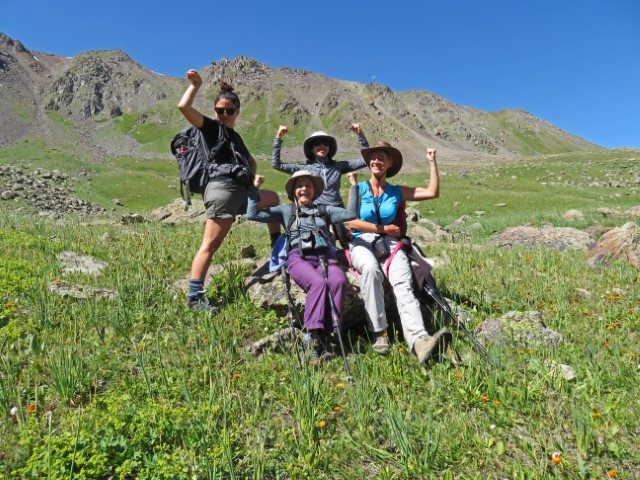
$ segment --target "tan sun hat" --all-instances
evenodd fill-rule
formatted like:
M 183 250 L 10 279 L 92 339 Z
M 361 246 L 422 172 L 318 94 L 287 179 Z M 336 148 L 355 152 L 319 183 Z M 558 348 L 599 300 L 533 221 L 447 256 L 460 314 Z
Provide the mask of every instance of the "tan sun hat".
M 361 154 L 367 165 L 369 166 L 371 154 L 375 151 L 379 150 L 385 152 L 388 158 L 392 159 L 393 163 L 386 173 L 386 177 L 389 178 L 394 176 L 401 170 L 403 163 L 403 158 L 401 152 L 397 149 L 391 146 L 388 142 L 380 141 L 373 147 L 362 149 Z
M 296 180 L 302 177 L 310 177 L 314 184 L 314 195 L 311 201 L 314 201 L 321 195 L 324 190 L 324 182 L 322 178 L 318 176 L 314 175 L 309 171 L 305 170 L 299 170 L 292 175 L 290 179 L 286 182 L 285 187 L 286 192 L 288 197 L 291 201 L 294 201 L 294 193 Z
M 313 143 L 317 140 L 321 139 L 326 141 L 327 146 L 329 146 L 329 152 L 327 156 L 330 158 L 333 158 L 337 152 L 337 144 L 336 139 L 327 133 L 323 131 L 318 131 L 311 134 L 305 141 L 303 145 L 304 154 L 307 159 L 312 161 L 316 159 L 313 152 Z

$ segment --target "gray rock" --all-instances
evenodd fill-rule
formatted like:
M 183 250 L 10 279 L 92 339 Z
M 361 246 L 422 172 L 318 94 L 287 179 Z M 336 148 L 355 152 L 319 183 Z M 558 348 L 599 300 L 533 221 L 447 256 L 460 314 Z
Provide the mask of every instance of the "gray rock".
M 586 232 L 571 228 L 546 226 L 540 227 L 518 226 L 508 228 L 502 233 L 498 235 L 493 239 L 493 243 L 500 247 L 507 247 L 517 245 L 521 245 L 533 247 L 542 246 L 555 249 L 560 251 L 573 250 L 587 250 L 594 245 L 594 241 Z
M 153 210 L 150 217 L 155 221 L 169 224 L 186 223 L 204 223 L 206 219 L 206 212 L 202 200 L 197 198 L 192 198 L 192 205 L 189 210 L 185 210 L 185 203 L 183 199 L 178 198 L 166 206 Z
M 542 320 L 542 314 L 537 311 L 519 312 L 515 311 L 511 311 L 501 317 L 486 320 L 479 326 L 478 339 L 490 343 L 494 343 L 503 346 L 509 345 L 518 348 L 523 348 L 545 346 L 555 346 L 564 341 L 563 337 L 558 333 L 547 327 Z
M 268 336 L 254 342 L 247 347 L 247 351 L 255 355 L 260 355 L 268 351 L 279 353 L 284 353 L 291 352 L 295 345 L 295 342 L 301 342 L 302 331 L 294 327 L 289 328 L 284 328 Z
M 561 375 L 568 381 L 572 381 L 576 379 L 576 376 L 575 369 L 569 365 L 564 364 L 560 364 L 559 366 Z
M 129 213 L 131 214 L 126 214 L 121 217 L 120 222 L 121 223 L 125 225 L 144 223 L 145 220 L 143 216 L 139 214 L 135 213 Z
M 416 209 L 412 208 L 406 208 L 405 213 L 406 211 L 406 218 L 408 223 L 413 223 L 418 222 L 421 220 L 421 216 L 420 212 Z
M 16 196 L 14 192 L 10 190 L 4 190 L 0 195 L 0 197 L 4 200 L 11 200 L 15 198 Z
M 66 298 L 88 299 L 91 298 L 101 298 L 109 300 L 114 300 L 116 297 L 116 293 L 112 290 L 87 286 L 74 285 L 68 282 L 60 280 L 56 280 L 49 283 L 49 291 L 54 294 Z
M 604 255 L 614 258 L 620 259 L 629 263 L 635 267 L 640 267 L 640 228 L 635 222 L 629 222 L 620 227 L 610 230 L 601 236 L 597 243 L 589 253 L 595 257 Z
M 585 217 L 583 213 L 579 210 L 572 209 L 565 212 L 565 213 L 562 217 L 563 219 L 568 221 L 579 220 L 581 221 L 585 219 Z
M 59 259 L 63 267 L 63 273 L 71 273 L 78 272 L 93 275 L 100 273 L 108 264 L 108 263 L 87 255 L 69 251 L 64 251 L 59 254 Z
M 434 233 L 427 229 L 419 225 L 417 225 L 410 230 L 409 235 L 418 245 L 422 245 L 435 242 L 436 240 Z
M 453 222 L 444 228 L 448 231 L 455 230 L 462 228 L 466 223 L 471 218 L 467 215 L 463 215 Z

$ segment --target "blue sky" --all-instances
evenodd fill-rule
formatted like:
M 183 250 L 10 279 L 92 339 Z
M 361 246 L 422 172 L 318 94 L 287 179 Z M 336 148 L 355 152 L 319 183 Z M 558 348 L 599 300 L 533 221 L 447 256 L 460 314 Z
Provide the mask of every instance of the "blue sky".
M 490 111 L 511 108 L 521 108 L 565 130 L 605 147 L 640 147 L 640 0 L 541 0 L 522 2 L 515 0 L 398 0 L 392 1 L 306 0 L 272 2 L 253 0 L 187 2 L 137 1 L 84 2 L 39 0 L 0 0 L 0 31 L 21 42 L 30 49 L 69 57 L 88 50 L 120 48 L 149 70 L 180 77 L 189 68 L 201 68 L 221 58 L 247 55 L 273 67 L 286 66 L 309 70 L 337 79 L 385 84 L 396 91 L 417 89 L 430 91 L 458 104 Z

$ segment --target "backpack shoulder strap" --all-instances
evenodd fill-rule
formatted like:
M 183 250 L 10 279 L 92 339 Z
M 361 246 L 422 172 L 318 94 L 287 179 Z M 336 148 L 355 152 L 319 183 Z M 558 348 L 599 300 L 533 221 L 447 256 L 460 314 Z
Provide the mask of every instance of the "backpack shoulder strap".
M 327 209 L 325 204 L 317 204 L 316 207 L 318 211 L 319 216 L 324 220 L 328 228 L 332 223 L 330 217 L 328 214 Z
M 286 239 L 286 248 L 287 258 L 289 253 L 290 249 L 291 228 L 295 220 L 296 210 L 296 206 L 295 202 L 292 202 L 291 205 L 289 218 L 286 227 L 285 231 Z

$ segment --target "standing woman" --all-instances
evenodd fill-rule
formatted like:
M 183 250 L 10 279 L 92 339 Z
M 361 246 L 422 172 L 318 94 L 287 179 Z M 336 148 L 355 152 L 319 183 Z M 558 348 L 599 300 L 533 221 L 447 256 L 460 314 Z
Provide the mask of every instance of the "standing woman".
M 318 208 L 318 201 L 324 189 L 324 180 L 308 171 L 301 170 L 294 173 L 285 186 L 288 198 L 294 203 L 260 209 L 257 203 L 257 190 L 252 189 L 249 194 L 247 219 L 266 223 L 277 221 L 290 230 L 286 232 L 289 239 L 287 267 L 292 279 L 307 293 L 303 321 L 305 330 L 304 347 L 313 360 L 323 361 L 333 356 L 326 348 L 328 335 L 333 328 L 330 302 L 327 301 L 326 294 L 332 295 L 338 315 L 342 319 L 343 301 L 347 280 L 345 273 L 338 264 L 334 252 L 328 244 L 329 226 Z M 334 206 L 326 206 L 326 214 L 330 223 L 343 222 L 356 218 L 357 198 L 357 173 L 351 171 L 348 175 L 352 190 L 348 209 Z M 321 262 L 322 257 L 326 261 L 329 292 L 327 290 Z M 258 176 L 256 184 L 261 184 L 265 177 Z M 293 213 L 294 219 L 290 221 Z
M 386 274 L 395 296 L 403 332 L 410 349 L 422 363 L 434 358 L 451 342 L 451 333 L 444 327 L 431 337 L 425 330 L 420 305 L 412 287 L 412 270 L 407 257 L 401 248 L 396 248 L 401 234 L 400 227 L 393 224 L 401 201 L 420 201 L 439 197 L 439 181 L 435 149 L 427 149 L 426 155 L 430 169 L 428 188 L 393 185 L 386 181 L 400 171 L 403 161 L 401 152 L 386 142 L 380 142 L 374 147 L 360 151 L 371 172 L 370 180 L 358 183 L 360 202 L 358 219 L 349 222 L 353 237 L 350 247 L 352 265 L 360 274 L 361 291 L 368 316 L 366 327 L 375 334 L 374 351 L 381 354 L 389 353 L 383 284 Z M 377 244 L 382 241 L 386 246 Z
M 201 131 L 209 149 L 218 149 L 215 157 L 210 166 L 210 180 L 203 194 L 207 216 L 203 241 L 192 262 L 191 277 L 187 299 L 187 305 L 194 310 L 213 312 L 217 309 L 212 306 L 204 295 L 204 281 L 213 255 L 219 248 L 234 222 L 236 215 L 245 213 L 249 188 L 256 172 L 256 163 L 239 135 L 234 129 L 240 108 L 240 101 L 232 86 L 225 82 L 220 82 L 220 88 L 216 96 L 214 105 L 215 119 L 202 115 L 192 104 L 202 84 L 202 78 L 196 70 L 190 69 L 186 75 L 191 84 L 184 93 L 178 105 L 179 109 L 188 121 Z M 273 201 L 272 196 L 278 197 L 274 192 L 262 191 L 263 200 Z

